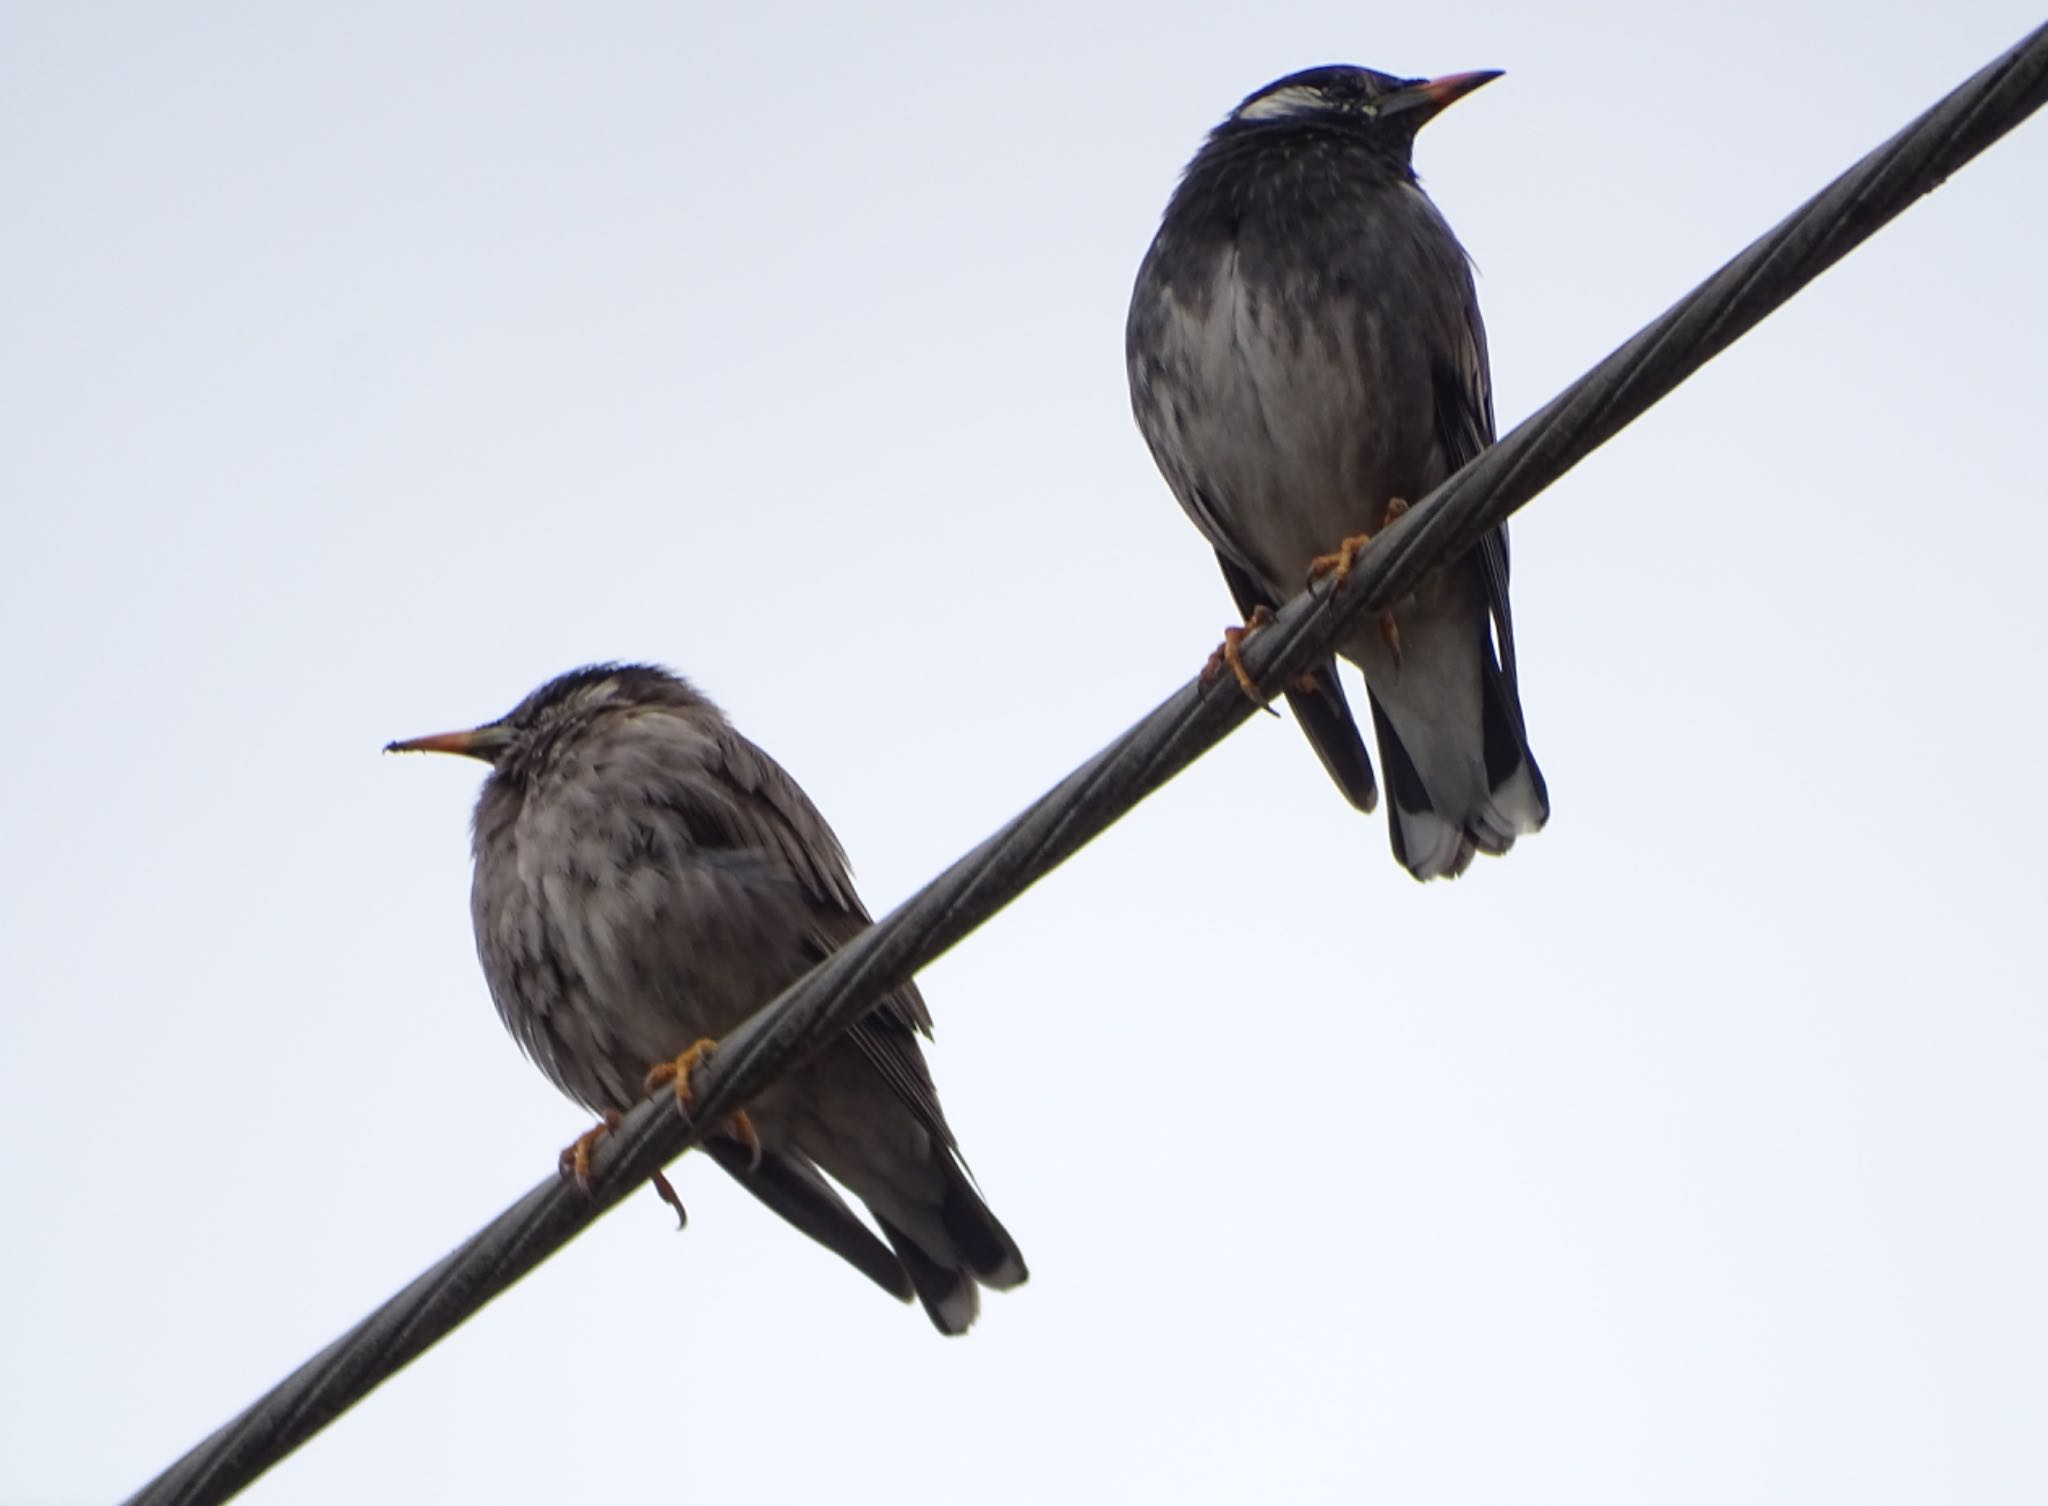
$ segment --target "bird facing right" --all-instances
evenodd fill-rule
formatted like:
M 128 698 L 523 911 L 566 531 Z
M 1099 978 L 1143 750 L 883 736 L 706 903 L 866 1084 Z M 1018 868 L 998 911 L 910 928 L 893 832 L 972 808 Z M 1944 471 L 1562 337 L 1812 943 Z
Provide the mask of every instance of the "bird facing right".
M 1125 336 L 1136 421 L 1174 494 L 1212 546 L 1239 607 L 1247 616 L 1296 595 L 1314 570 L 1347 569 L 1357 546 L 1494 441 L 1486 340 L 1466 254 L 1417 182 L 1410 155 L 1417 130 L 1446 106 L 1499 75 L 1485 71 L 1417 81 L 1339 65 L 1292 74 L 1250 95 L 1212 133 L 1186 170 L 1138 275 Z M 1390 800 L 1389 829 L 1395 857 L 1418 879 L 1457 876 L 1478 852 L 1501 854 L 1548 819 L 1548 796 L 1523 728 L 1508 593 L 1508 544 L 1504 526 L 1433 573 L 1382 619 L 1353 629 L 1338 651 L 1363 670 Z M 1300 725 L 1341 790 L 1362 810 L 1374 809 L 1378 787 L 1331 660 L 1287 694 Z

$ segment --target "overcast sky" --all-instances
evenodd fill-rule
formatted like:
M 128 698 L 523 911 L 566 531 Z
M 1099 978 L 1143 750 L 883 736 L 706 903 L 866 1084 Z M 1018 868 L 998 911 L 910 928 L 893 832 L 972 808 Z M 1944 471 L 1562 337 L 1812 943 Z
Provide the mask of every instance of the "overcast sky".
M 804 783 L 846 839 L 871 907 L 889 909 L 1195 672 L 1231 615 L 1225 588 L 1130 422 L 1120 343 L 1129 284 L 1179 169 L 1223 111 L 1281 72 L 1341 60 L 1407 73 L 1508 70 L 1423 133 L 1419 170 L 1477 262 L 1503 426 L 1517 420 L 2040 18 L 2026 3 L 1736 6 L 1215 4 L 1163 6 L 99 5 L 0 4 L 0 639 L 9 646 L 0 775 L 0 1143 L 10 1202 L 0 1281 L 0 1502 L 102 1502 L 130 1491 L 537 1182 L 586 1120 L 518 1056 L 490 1007 L 469 938 L 467 823 L 478 766 L 380 757 L 385 740 L 488 720 L 553 673 L 598 657 L 652 658 L 687 672 Z M 694 1500 L 1368 1499 L 1407 1502 L 2027 1501 L 2048 1497 L 2048 1342 L 2040 604 L 2048 370 L 2048 121 L 1999 144 L 1519 516 L 1514 565 L 1524 704 L 1555 807 L 1550 829 L 1453 884 L 1415 885 L 1285 722 L 1260 718 L 927 974 L 939 1082 L 971 1163 L 1034 1273 L 955 1342 L 778 1223 L 698 1157 L 674 1167 L 690 1229 L 641 1194 L 252 1489 L 252 1502 Z

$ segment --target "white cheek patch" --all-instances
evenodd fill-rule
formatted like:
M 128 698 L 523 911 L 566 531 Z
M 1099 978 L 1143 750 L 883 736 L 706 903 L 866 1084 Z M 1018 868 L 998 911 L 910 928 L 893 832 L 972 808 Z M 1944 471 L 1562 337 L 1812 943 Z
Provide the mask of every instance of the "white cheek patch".
M 1279 89 L 1250 101 L 1237 111 L 1236 118 L 1242 121 L 1256 121 L 1327 112 L 1332 108 L 1329 101 L 1319 90 L 1306 86 L 1296 85 Z

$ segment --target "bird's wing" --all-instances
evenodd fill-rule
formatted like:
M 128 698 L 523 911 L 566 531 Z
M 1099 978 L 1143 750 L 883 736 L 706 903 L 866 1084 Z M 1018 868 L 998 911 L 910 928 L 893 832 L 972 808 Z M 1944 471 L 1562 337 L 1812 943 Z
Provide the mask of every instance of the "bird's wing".
M 1289 688 L 1284 694 L 1297 722 L 1335 784 L 1356 808 L 1370 814 L 1376 807 L 1378 794 L 1372 763 L 1337 675 L 1334 659 L 1326 658 L 1310 674 L 1311 689 Z M 1276 608 L 1248 571 L 1219 548 L 1216 559 L 1240 611 L 1248 621 L 1257 607 Z
M 712 769 L 729 787 L 735 843 L 779 856 L 803 887 L 810 902 L 815 960 L 822 960 L 871 925 L 871 919 L 855 892 L 844 850 L 820 812 L 791 777 L 769 755 L 728 726 L 720 726 Z M 914 982 L 908 982 L 880 1001 L 847 1034 L 899 1097 L 936 1139 L 958 1153 L 915 1036 L 932 1034 L 931 1016 Z
M 1449 358 L 1436 361 L 1433 376 L 1437 437 L 1451 473 L 1464 466 L 1495 441 L 1495 423 L 1486 338 L 1475 300 L 1467 297 L 1458 326 L 1448 344 Z M 1503 524 L 1483 536 L 1478 545 L 1489 608 L 1494 623 L 1500 667 L 1511 692 L 1518 693 L 1509 587 L 1510 562 L 1507 526 Z
M 870 1231 L 810 1161 L 801 1155 L 779 1150 L 760 1152 L 723 1134 L 713 1134 L 700 1147 L 749 1192 L 787 1222 L 837 1254 L 893 1296 L 907 1303 L 915 1294 L 909 1276 L 893 1251 Z

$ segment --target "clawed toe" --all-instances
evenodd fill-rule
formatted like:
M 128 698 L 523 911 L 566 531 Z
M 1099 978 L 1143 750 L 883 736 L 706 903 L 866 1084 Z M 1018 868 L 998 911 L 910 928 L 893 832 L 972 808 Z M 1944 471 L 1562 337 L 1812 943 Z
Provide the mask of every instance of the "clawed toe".
M 1263 604 L 1254 609 L 1243 625 L 1226 627 L 1223 633 L 1223 641 L 1205 666 L 1201 677 L 1204 684 L 1212 683 L 1226 667 L 1231 671 L 1246 697 L 1262 709 L 1270 711 L 1270 696 L 1262 691 L 1244 663 L 1241 646 L 1249 635 L 1273 621 L 1273 612 Z
M 611 1111 L 597 1124 L 563 1149 L 558 1158 L 558 1168 L 562 1176 L 573 1181 L 586 1196 L 592 1191 L 592 1159 L 596 1145 L 619 1126 L 623 1116 Z M 679 1230 L 687 1226 L 687 1212 L 673 1186 L 662 1171 L 657 1170 L 649 1177 L 656 1194 L 677 1214 Z
M 618 1126 L 622 1117 L 614 1112 L 606 1114 L 600 1122 L 563 1149 L 558 1159 L 558 1168 L 563 1175 L 572 1179 L 580 1190 L 588 1194 L 591 1190 L 591 1172 L 592 1154 L 598 1142 Z
M 644 1081 L 645 1090 L 652 1092 L 672 1082 L 677 1110 L 687 1121 L 692 1119 L 695 1099 L 693 1077 L 696 1069 L 707 1062 L 717 1047 L 715 1041 L 705 1037 L 696 1042 L 672 1061 L 659 1063 L 649 1071 Z M 731 1114 L 722 1130 L 747 1148 L 750 1154 L 749 1171 L 758 1170 L 762 1156 L 762 1142 L 750 1117 L 742 1110 Z
M 1335 583 L 1341 585 L 1353 569 L 1358 555 L 1371 541 L 1371 534 L 1360 533 L 1343 539 L 1335 553 L 1318 556 L 1311 560 L 1308 572 L 1308 581 L 1310 585 L 1327 578 L 1333 578 Z

